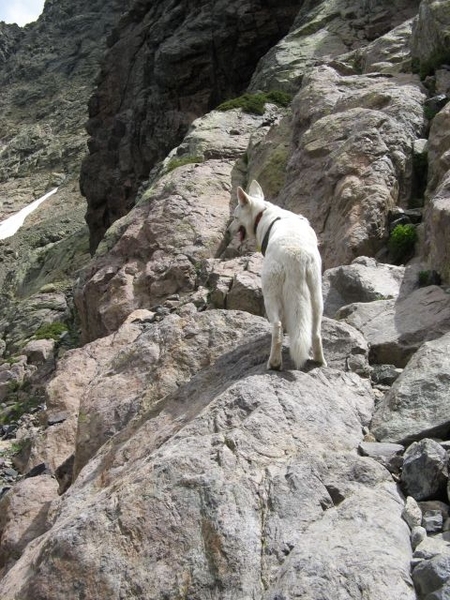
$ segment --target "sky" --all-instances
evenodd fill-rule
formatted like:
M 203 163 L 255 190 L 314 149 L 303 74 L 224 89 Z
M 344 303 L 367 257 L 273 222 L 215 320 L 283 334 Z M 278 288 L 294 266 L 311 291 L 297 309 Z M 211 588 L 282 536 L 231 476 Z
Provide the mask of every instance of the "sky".
M 34 21 L 39 17 L 42 12 L 44 4 L 44 0 L 0 0 L 0 21 L 4 21 L 7 23 L 16 23 L 21 26 Z

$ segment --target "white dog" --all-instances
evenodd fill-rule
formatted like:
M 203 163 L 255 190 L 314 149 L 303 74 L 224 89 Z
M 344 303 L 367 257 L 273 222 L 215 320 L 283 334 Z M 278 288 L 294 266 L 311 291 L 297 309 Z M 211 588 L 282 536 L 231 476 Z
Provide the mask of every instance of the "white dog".
M 321 261 L 316 235 L 306 218 L 283 209 L 265 200 L 263 192 L 259 184 L 253 179 L 247 194 L 240 186 L 237 191 L 238 204 L 234 212 L 234 219 L 230 227 L 231 234 L 239 232 L 241 243 L 248 237 L 256 238 L 259 248 L 265 257 L 262 272 L 262 288 L 267 316 L 272 326 L 272 337 L 271 350 L 267 368 L 272 369 L 280 369 L 282 365 L 282 352 L 283 328 L 287 331 L 290 341 L 290 354 L 297 368 L 301 368 L 309 358 L 311 347 L 314 361 L 326 366 L 322 348 L 321 327 L 323 304 L 321 285 Z

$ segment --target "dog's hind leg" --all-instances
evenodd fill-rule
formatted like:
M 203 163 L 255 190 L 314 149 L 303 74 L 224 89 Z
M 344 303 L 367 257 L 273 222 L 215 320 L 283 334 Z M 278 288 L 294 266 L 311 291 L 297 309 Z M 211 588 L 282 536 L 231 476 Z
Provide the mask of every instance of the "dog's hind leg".
M 282 367 L 282 354 L 283 332 L 281 317 L 281 313 L 277 301 L 266 294 L 265 299 L 265 306 L 268 319 L 272 326 L 272 335 L 270 356 L 267 365 L 267 369 L 280 370 Z
M 310 291 L 312 315 L 312 342 L 313 360 L 318 363 L 327 366 L 326 361 L 324 357 L 323 350 L 321 332 L 321 326 L 323 310 L 323 302 L 321 286 L 321 276 L 318 268 L 317 271 L 309 272 L 307 278 Z
M 313 353 L 313 360 L 318 363 L 324 366 L 328 366 L 324 357 L 323 350 L 321 334 L 321 318 L 315 318 L 313 315 L 312 347 Z
M 272 324 L 272 335 L 271 350 L 270 355 L 267 366 L 268 369 L 279 370 L 282 368 L 282 353 L 283 331 L 281 321 L 277 321 Z

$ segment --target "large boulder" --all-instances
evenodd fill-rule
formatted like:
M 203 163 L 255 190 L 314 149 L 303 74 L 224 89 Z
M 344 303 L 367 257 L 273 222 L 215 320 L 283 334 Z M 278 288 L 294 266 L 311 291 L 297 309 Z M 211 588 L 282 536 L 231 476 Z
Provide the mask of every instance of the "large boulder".
M 413 442 L 407 449 L 404 455 L 403 466 L 401 476 L 401 484 L 407 495 L 411 496 L 417 501 L 434 499 L 439 498 L 446 498 L 448 476 L 448 459 L 447 452 L 438 442 L 431 439 L 425 438 L 417 442 Z
M 49 514 L 50 505 L 57 497 L 58 483 L 48 474 L 44 474 L 37 477 L 27 478 L 20 481 L 0 500 L 0 577 L 10 568 L 21 555 L 25 548 L 32 540 L 41 535 L 50 528 L 52 520 Z
M 129 421 L 143 412 L 150 410 L 163 398 L 174 391 L 202 369 L 213 363 L 220 356 L 256 337 L 263 337 L 269 350 L 269 326 L 265 319 L 236 311 L 209 311 L 197 313 L 192 304 L 178 314 L 169 315 L 159 323 L 146 321 L 145 315 L 131 315 L 128 321 L 115 335 L 100 339 L 78 352 L 84 355 L 89 354 L 97 363 L 97 374 L 95 379 L 86 380 L 78 396 L 80 403 L 76 440 L 74 474 L 75 478 L 97 451 L 114 433 L 122 430 Z M 72 369 L 69 363 L 66 367 L 66 374 Z M 131 340 L 129 331 L 135 332 Z M 120 343 L 121 338 L 129 343 Z
M 448 233 L 450 225 L 450 163 L 448 158 L 450 147 L 450 140 L 447 132 L 450 125 L 450 104 L 448 104 L 433 118 L 430 129 L 428 163 L 429 161 L 429 179 L 427 189 L 427 202 L 425 212 L 425 251 L 427 255 L 430 269 L 438 271 L 445 283 L 450 283 L 450 241 Z
M 374 258 L 364 257 L 359 257 L 350 264 L 329 269 L 324 273 L 323 280 L 324 314 L 333 318 L 337 310 L 346 305 L 358 302 L 369 302 L 384 299 L 393 299 L 398 298 L 405 275 L 405 268 L 377 262 Z
M 367 303 L 356 303 L 344 307 L 337 312 L 337 318 L 342 319 L 360 331 L 370 345 L 370 357 L 371 363 L 380 364 L 393 364 L 399 367 L 404 367 L 423 342 L 439 338 L 450 330 L 450 307 L 448 294 L 440 287 L 434 285 L 417 289 L 409 295 L 401 299 L 380 300 Z
M 59 363 L 55 376 L 47 386 L 46 395 L 45 428 L 31 437 L 24 472 L 45 461 L 55 473 L 71 456 L 75 456 L 73 471 L 75 477 L 101 447 L 111 436 L 125 428 L 130 421 L 151 408 L 158 402 L 203 369 L 214 362 L 221 355 L 252 340 L 256 362 L 261 364 L 267 361 L 270 345 L 270 326 L 266 320 L 243 311 L 225 310 L 211 310 L 198 312 L 192 303 L 159 320 L 156 314 L 149 311 L 134 311 L 115 334 L 101 338 L 78 349 L 67 352 Z M 368 376 L 368 346 L 360 333 L 347 324 L 325 319 L 323 325 L 324 349 L 329 366 Z M 292 366 L 286 355 L 286 366 Z
M 306 593 L 313 599 L 333 596 L 344 579 L 348 597 L 356 599 L 362 587 L 370 598 L 414 600 L 409 577 L 410 548 L 409 529 L 401 517 L 403 503 L 387 471 L 369 458 L 358 457 L 355 452 L 371 414 L 373 399 L 369 384 L 354 374 L 316 368 L 306 372 L 266 373 L 259 354 L 260 341 L 256 340 L 224 355 L 111 439 L 84 468 L 73 486 L 62 499 L 53 528 L 33 544 L 3 579 L 2 593 L 7 597 L 16 593 L 22 598 L 71 598 L 81 590 L 85 598 L 128 596 L 136 591 L 147 598 L 175 597 L 180 591 L 194 599 L 226 595 L 239 599 L 254 597 L 272 598 Z M 351 544 L 341 544 L 350 534 Z
M 436 599 L 437 600 L 445 600 L 450 594 L 450 555 L 445 550 L 421 561 L 415 567 L 413 573 L 413 580 L 420 600 Z
M 115 334 L 101 338 L 80 348 L 67 352 L 59 362 L 57 372 L 46 388 L 46 409 L 43 418 L 44 428 L 31 436 L 27 460 L 23 470 L 30 469 L 45 461 L 54 473 L 75 453 L 74 473 L 78 473 L 99 447 L 137 415 L 150 407 L 220 355 L 247 338 L 268 334 L 269 328 L 265 319 L 233 311 L 211 311 L 197 313 L 192 304 L 178 314 L 169 315 L 159 323 L 150 311 L 134 311 Z
M 372 431 L 379 440 L 406 443 L 426 437 L 438 437 L 447 435 L 450 428 L 450 412 L 447 396 L 450 378 L 450 332 L 437 339 L 424 343 L 413 356 L 399 377 L 377 406 L 372 423 Z
M 394 77 L 376 74 L 360 75 L 342 75 L 328 65 L 312 69 L 303 79 L 302 88 L 293 101 L 292 149 L 281 199 L 286 208 L 302 214 L 310 220 L 320 238 L 324 267 L 329 268 L 350 262 L 359 255 L 374 256 L 386 242 L 388 214 L 396 205 L 407 206 L 411 195 L 413 142 L 417 138 L 422 137 L 425 122 L 423 114 L 424 93 L 417 78 L 405 74 Z

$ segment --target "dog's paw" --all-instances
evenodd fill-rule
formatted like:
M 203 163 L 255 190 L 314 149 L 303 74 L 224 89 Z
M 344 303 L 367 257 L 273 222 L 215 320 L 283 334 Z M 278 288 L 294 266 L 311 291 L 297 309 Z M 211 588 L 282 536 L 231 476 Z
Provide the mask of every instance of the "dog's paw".
M 267 364 L 267 370 L 271 370 L 280 371 L 282 368 L 282 363 L 277 361 L 271 361 L 269 360 Z
M 323 359 L 318 360 L 314 359 L 311 360 L 311 361 L 314 366 L 319 367 L 326 367 L 328 366 L 326 361 Z
M 313 358 L 313 362 L 314 362 L 320 366 L 327 367 L 327 363 L 322 353 L 317 354 L 319 355 L 314 355 Z

